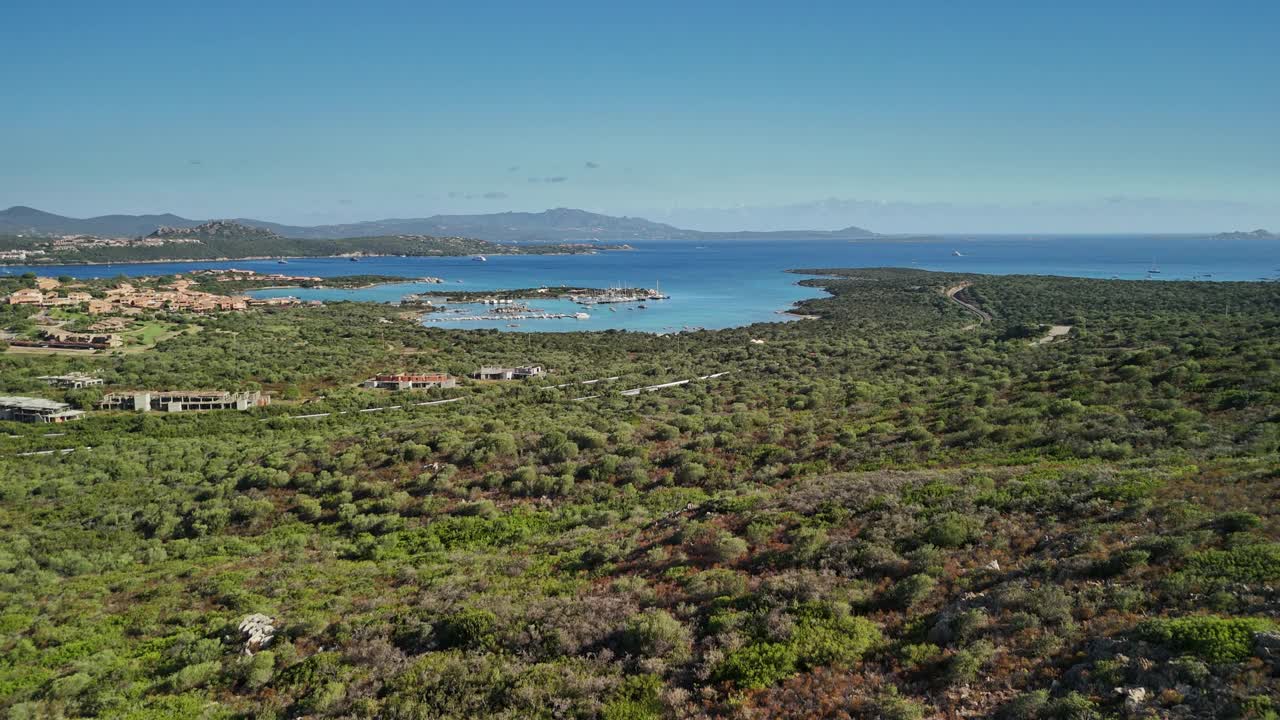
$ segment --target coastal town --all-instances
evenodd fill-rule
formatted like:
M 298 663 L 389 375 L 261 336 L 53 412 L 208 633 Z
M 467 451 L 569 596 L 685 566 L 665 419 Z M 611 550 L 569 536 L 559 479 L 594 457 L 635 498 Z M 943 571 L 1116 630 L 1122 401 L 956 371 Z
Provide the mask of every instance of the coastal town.
M 84 284 L 66 283 L 54 278 L 37 277 L 33 288 L 22 288 L 11 293 L 4 299 L 7 305 L 28 305 L 42 308 L 73 307 L 82 308 L 88 315 L 136 315 L 148 310 L 163 310 L 201 313 L 206 312 L 246 310 L 251 307 L 298 304 L 299 300 L 293 297 L 260 299 L 244 295 L 224 295 L 195 289 L 196 280 L 178 276 L 170 282 L 162 285 L 141 284 L 149 279 L 143 278 L 136 282 L 124 281 L 95 293 L 82 289 Z M 283 275 L 257 275 L 252 271 L 230 270 L 226 271 L 201 271 L 191 274 L 212 276 L 217 281 L 243 280 L 248 277 L 258 280 L 288 284 L 317 279 Z
M 20 287 L 5 295 L 0 302 L 12 309 L 25 312 L 25 330 L 0 329 L 0 340 L 7 344 L 10 352 L 60 351 L 104 351 L 122 348 L 130 344 L 129 332 L 134 329 L 145 336 L 148 328 L 157 329 L 164 318 L 184 314 L 197 315 L 296 305 L 302 301 L 292 297 L 256 298 L 240 293 L 217 293 L 199 288 L 210 283 L 252 280 L 263 285 L 278 284 L 287 285 L 316 279 L 278 274 L 263 275 L 243 270 L 208 270 L 161 279 L 143 277 L 117 281 L 75 280 L 70 278 L 34 277 L 28 287 Z

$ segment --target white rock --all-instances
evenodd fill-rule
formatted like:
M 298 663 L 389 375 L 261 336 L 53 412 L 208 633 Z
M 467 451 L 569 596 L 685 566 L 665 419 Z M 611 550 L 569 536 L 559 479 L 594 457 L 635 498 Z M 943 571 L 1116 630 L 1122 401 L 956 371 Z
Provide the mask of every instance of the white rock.
M 259 650 L 269 646 L 274 637 L 275 627 L 271 618 L 262 614 L 254 614 L 244 617 L 238 627 L 245 642 L 245 654 L 252 654 L 255 650 Z
M 1137 713 L 1146 703 L 1148 696 L 1147 688 L 1141 687 L 1124 688 L 1124 705 L 1127 712 L 1131 714 Z

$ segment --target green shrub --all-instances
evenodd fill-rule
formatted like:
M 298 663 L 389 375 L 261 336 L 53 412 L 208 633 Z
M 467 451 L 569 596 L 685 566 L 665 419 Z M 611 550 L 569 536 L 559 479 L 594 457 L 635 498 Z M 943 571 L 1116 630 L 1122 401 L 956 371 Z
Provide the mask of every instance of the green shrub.
M 1213 616 L 1192 616 L 1173 619 L 1153 619 L 1143 622 L 1138 629 L 1139 636 L 1167 647 L 1175 651 L 1189 653 L 1211 663 L 1239 662 L 1250 656 L 1253 650 L 1255 633 L 1275 629 L 1276 625 L 1273 621 L 1260 618 L 1228 618 Z
M 881 693 L 873 698 L 869 709 L 877 720 L 920 720 L 925 717 L 927 711 L 925 707 L 919 703 L 899 695 L 895 687 L 888 692 Z
M 1130 477 L 1113 482 L 1100 485 L 1094 489 L 1094 496 L 1101 499 L 1114 502 L 1132 502 L 1151 497 L 1162 484 L 1158 478 L 1150 477 Z
M 438 623 L 436 630 L 443 646 L 449 648 L 488 649 L 496 645 L 496 616 L 490 611 L 474 609 L 465 609 L 450 615 Z
M 911 671 L 921 671 L 936 661 L 942 655 L 942 649 L 937 645 L 929 643 L 903 645 L 898 652 L 904 667 Z
M 927 528 L 925 534 L 926 541 L 936 546 L 944 548 L 959 548 L 969 543 L 973 533 L 973 524 L 971 520 L 954 513 L 949 513 L 934 520 Z
M 601 715 L 603 720 L 661 720 L 663 708 L 659 698 L 663 686 L 660 677 L 647 674 L 628 677 L 613 699 L 603 707 Z
M 1214 527 L 1224 533 L 1232 533 L 1243 532 L 1255 529 L 1261 526 L 1263 520 L 1258 516 L 1252 513 L 1241 511 L 1222 513 L 1216 517 L 1213 522 Z
M 899 581 L 893 586 L 890 592 L 890 599 L 897 606 L 903 608 L 909 608 L 919 603 L 929 596 L 937 585 L 937 580 L 925 574 L 916 574 Z
M 688 658 L 690 651 L 691 635 L 688 629 L 678 620 L 662 609 L 649 609 L 632 616 L 627 622 L 623 635 L 623 645 L 630 652 L 647 657 L 666 657 L 677 663 Z
M 795 655 L 797 664 L 803 669 L 836 664 L 849 666 L 858 661 L 867 650 L 881 642 L 882 637 L 878 627 L 866 618 L 850 616 L 843 617 L 809 618 L 801 620 L 793 632 L 790 643 Z
M 1261 583 L 1280 579 L 1280 544 L 1276 543 L 1239 546 L 1228 550 L 1207 550 L 1191 554 L 1188 559 L 1188 571 L 1194 576 L 1243 583 Z
M 739 649 L 728 655 L 716 669 L 715 679 L 719 681 L 727 681 L 742 689 L 761 689 L 772 685 L 796 673 L 796 655 L 789 645 L 778 643 L 759 643 Z
M 255 690 L 263 687 L 269 683 L 274 673 L 275 663 L 275 654 L 270 651 L 261 651 L 254 655 L 247 664 L 244 670 L 244 682 L 247 687 Z
M 186 666 L 173 675 L 170 681 L 171 686 L 179 692 L 206 686 L 211 683 L 221 671 L 221 663 L 215 660 Z

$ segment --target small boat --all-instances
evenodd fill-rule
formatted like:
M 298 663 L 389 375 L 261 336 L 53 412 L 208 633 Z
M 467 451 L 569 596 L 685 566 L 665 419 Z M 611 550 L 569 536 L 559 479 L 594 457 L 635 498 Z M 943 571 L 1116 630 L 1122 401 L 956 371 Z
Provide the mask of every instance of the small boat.
M 952 255 L 955 257 L 962 257 L 964 256 L 961 252 L 957 250 L 953 250 Z
M 590 318 L 590 314 L 583 312 L 576 312 L 573 317 L 579 320 L 585 320 Z
M 278 265 L 287 265 L 288 263 L 285 259 L 281 258 L 276 261 Z
M 473 258 L 474 261 L 481 262 L 487 262 L 487 258 L 486 257 L 482 255 L 478 255 Z
M 350 263 L 351 262 L 359 262 L 359 258 L 357 257 L 353 256 L 349 258 Z
M 615 307 L 610 307 L 609 310 L 611 312 L 615 312 L 617 311 Z
M 639 309 L 646 309 L 646 305 L 642 304 L 641 304 L 636 307 Z

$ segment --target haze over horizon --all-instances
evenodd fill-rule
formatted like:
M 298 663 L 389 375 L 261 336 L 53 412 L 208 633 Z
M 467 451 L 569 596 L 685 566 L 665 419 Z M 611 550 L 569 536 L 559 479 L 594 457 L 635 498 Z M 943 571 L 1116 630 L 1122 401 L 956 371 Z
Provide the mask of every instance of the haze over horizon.
M 387 2 L 357 10 L 339 4 L 182 6 L 148 0 L 119 7 L 77 2 L 12 8 L 0 36 L 9 52 L 0 77 L 12 98 L 0 120 L 0 206 L 26 205 L 69 216 L 170 212 L 190 218 L 249 217 L 303 226 L 400 217 L 572 207 L 704 230 L 832 229 L 855 225 L 886 233 L 1210 232 L 1280 226 L 1280 96 L 1274 34 L 1280 11 L 1274 3 L 1179 3 L 1150 10 L 1089 1 L 1055 8 L 1003 2 L 961 7 L 932 1 L 903 9 L 819 2 L 802 14 L 769 5 L 706 3 L 694 8 L 662 3 L 618 8 L 575 2 L 540 8 L 500 2 L 477 9 Z

